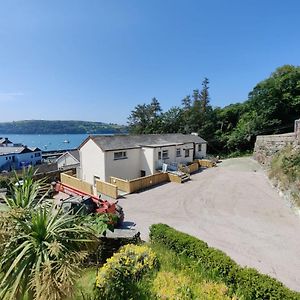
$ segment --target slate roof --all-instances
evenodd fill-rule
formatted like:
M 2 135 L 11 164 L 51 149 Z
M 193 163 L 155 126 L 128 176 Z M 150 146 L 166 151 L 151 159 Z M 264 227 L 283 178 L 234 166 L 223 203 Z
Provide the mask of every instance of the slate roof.
M 29 148 L 23 147 L 13 147 L 7 146 L 9 147 L 0 147 L 0 155 L 15 154 L 25 153 L 28 152 L 32 152 Z
M 67 151 L 77 160 L 78 160 L 79 163 L 80 159 L 79 150 L 70 150 L 72 151 Z
M 91 136 L 86 140 L 83 143 L 79 148 L 81 148 L 87 140 L 91 139 L 104 151 L 124 149 L 139 148 L 143 146 L 146 147 L 160 147 L 165 146 L 178 145 L 186 143 L 201 143 L 199 144 L 208 143 L 203 139 L 197 135 L 185 134 L 151 134 L 147 135 L 95 135 Z
M 0 144 L 7 144 L 5 143 L 9 144 L 11 144 L 13 143 L 9 140 L 5 138 L 0 137 Z
M 60 156 L 58 157 L 56 161 L 58 161 L 67 154 L 69 154 L 73 156 L 79 163 L 80 161 L 80 159 L 79 150 L 72 150 L 68 151 L 64 153 Z

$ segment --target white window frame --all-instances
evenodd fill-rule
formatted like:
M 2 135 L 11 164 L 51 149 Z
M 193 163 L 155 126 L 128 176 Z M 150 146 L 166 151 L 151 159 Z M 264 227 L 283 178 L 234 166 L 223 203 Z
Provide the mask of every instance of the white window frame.
M 158 160 L 161 160 L 162 158 L 162 152 L 160 151 L 158 151 Z
M 127 159 L 127 155 L 126 151 L 117 151 L 119 152 L 114 152 L 114 160 L 116 160 Z
M 162 159 L 164 160 L 165 159 L 169 159 L 169 151 L 167 150 L 163 150 L 162 153 Z
M 190 155 L 190 149 L 185 149 L 185 157 L 189 157 Z
M 176 148 L 176 157 L 181 157 L 181 148 Z

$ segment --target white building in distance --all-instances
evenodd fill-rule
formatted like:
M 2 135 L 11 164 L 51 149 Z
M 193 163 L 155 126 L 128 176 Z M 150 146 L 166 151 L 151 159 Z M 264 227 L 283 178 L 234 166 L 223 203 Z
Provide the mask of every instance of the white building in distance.
M 80 163 L 79 178 L 94 185 L 97 179 L 109 182 L 111 176 L 129 180 L 136 178 L 154 174 L 162 168 L 163 163 L 172 166 L 179 164 L 187 164 L 192 163 L 195 158 L 202 158 L 206 156 L 207 142 L 197 135 L 192 134 L 188 135 L 182 134 L 151 134 L 147 135 L 110 135 L 112 136 L 99 135 L 89 136 L 79 147 Z

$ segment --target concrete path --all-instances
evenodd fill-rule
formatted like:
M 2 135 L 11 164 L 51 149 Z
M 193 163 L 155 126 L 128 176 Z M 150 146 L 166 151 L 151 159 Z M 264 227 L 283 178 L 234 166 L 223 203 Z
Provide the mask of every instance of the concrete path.
M 270 184 L 264 173 L 256 162 L 249 158 L 239 158 L 225 161 L 216 168 L 207 169 L 192 176 L 192 180 L 184 184 L 168 183 L 140 193 L 129 195 L 119 201 L 125 212 L 125 219 L 130 222 L 135 222 L 137 229 L 141 231 L 142 238 L 148 240 L 149 225 L 156 223 L 165 223 L 179 230 L 195 236 L 205 241 L 211 246 L 221 249 L 241 265 L 253 267 L 265 273 L 277 278 L 292 289 L 300 291 L 300 218 L 294 215 Z

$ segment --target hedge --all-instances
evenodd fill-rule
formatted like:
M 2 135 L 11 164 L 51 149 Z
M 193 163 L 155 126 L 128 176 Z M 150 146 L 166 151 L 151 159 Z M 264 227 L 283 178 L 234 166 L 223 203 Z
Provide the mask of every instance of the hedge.
M 151 242 L 162 244 L 169 249 L 175 251 L 177 254 L 185 256 L 193 260 L 208 274 L 212 274 L 218 279 L 224 282 L 232 292 L 243 297 L 244 300 L 261 299 L 265 300 L 269 299 L 276 300 L 289 299 L 293 300 L 300 299 L 300 293 L 295 292 L 290 290 L 277 280 L 267 275 L 261 274 L 257 270 L 250 268 L 244 268 L 239 265 L 223 252 L 214 248 L 210 247 L 204 242 L 187 234 L 180 232 L 164 224 L 155 224 L 150 227 L 150 236 Z

